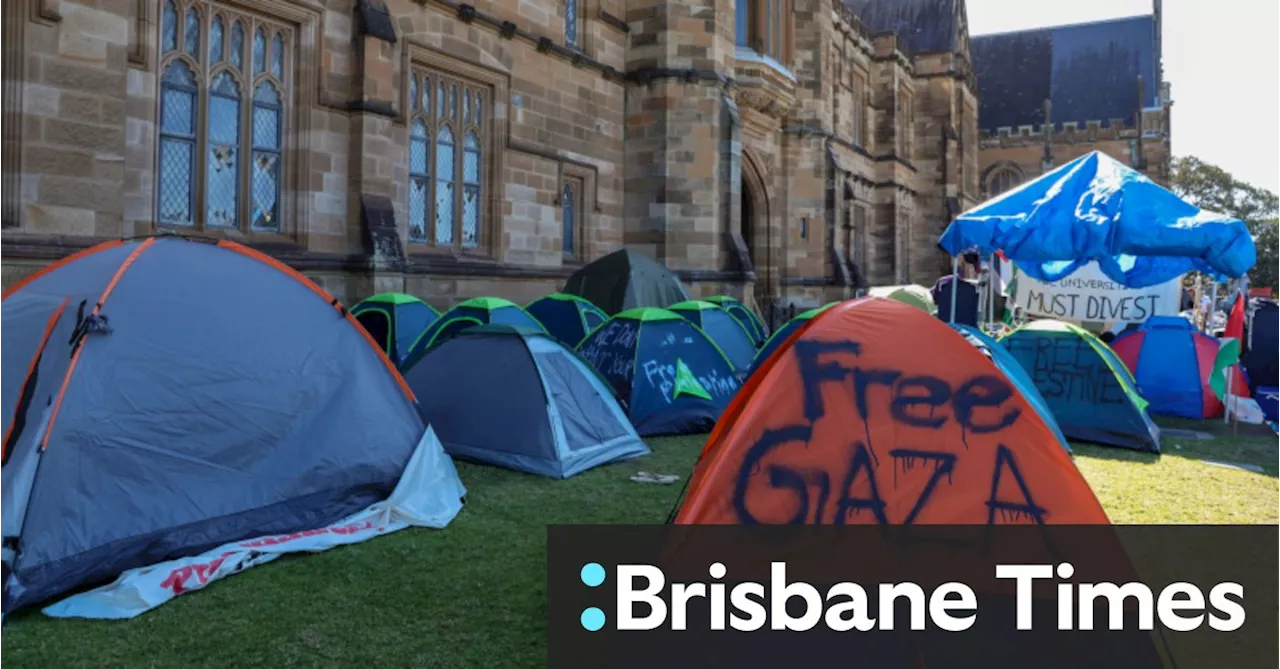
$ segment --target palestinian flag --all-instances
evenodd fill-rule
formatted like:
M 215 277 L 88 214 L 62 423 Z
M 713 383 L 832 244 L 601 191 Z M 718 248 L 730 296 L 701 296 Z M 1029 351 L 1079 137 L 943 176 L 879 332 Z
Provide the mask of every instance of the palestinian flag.
M 1247 381 L 1239 364 L 1241 349 L 1240 340 L 1233 338 L 1223 340 L 1214 361 L 1212 370 L 1209 376 L 1209 386 L 1224 405 L 1228 404 L 1226 395 L 1227 379 L 1227 370 L 1231 369 L 1232 381 L 1232 394 L 1238 397 L 1250 398 Z
M 1013 322 L 1014 309 L 1016 305 L 1017 269 L 1016 265 L 1009 261 L 1002 251 L 997 251 L 996 256 L 1001 260 L 1001 274 L 1000 278 L 1005 288 L 1005 294 L 1008 298 L 1005 302 L 1001 323 L 1011 326 Z

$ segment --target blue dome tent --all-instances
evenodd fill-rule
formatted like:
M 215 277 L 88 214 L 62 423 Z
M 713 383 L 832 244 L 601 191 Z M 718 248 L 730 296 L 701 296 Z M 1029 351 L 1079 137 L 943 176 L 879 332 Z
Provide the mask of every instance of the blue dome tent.
M 716 344 L 697 327 L 676 313 L 660 308 L 638 308 L 619 313 L 588 336 L 578 347 L 578 352 L 609 381 L 618 397 L 622 399 L 631 421 L 641 436 L 700 433 L 711 429 L 740 386 L 733 366 Z
M 633 458 L 650 453 L 614 397 L 608 384 L 588 363 L 543 331 L 502 325 L 483 325 L 464 330 L 428 351 L 415 365 L 404 372 L 405 378 L 419 400 L 419 409 L 450 455 L 562 480 L 605 463 Z
M 549 334 L 569 348 L 574 348 L 593 330 L 608 319 L 608 315 L 585 298 L 563 293 L 552 293 L 531 302 L 525 307 L 526 312 L 539 321 Z
M 389 497 L 427 433 L 409 389 L 389 358 L 337 300 L 299 273 L 276 260 L 234 242 L 152 237 L 106 242 L 55 263 L 16 285 L 3 296 L 4 467 L 3 471 L 4 609 L 7 613 L 136 568 L 198 554 L 227 543 L 258 536 L 307 531 L 335 522 Z M 451 465 L 437 477 L 443 494 L 462 489 Z M 455 494 L 433 510 L 451 518 L 460 506 Z

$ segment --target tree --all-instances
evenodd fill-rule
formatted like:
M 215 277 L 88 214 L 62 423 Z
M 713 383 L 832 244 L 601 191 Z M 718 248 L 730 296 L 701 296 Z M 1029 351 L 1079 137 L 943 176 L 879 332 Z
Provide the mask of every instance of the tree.
M 1277 275 L 1277 251 L 1280 239 L 1280 219 L 1274 218 L 1262 221 L 1258 226 L 1251 226 L 1251 231 L 1255 238 L 1255 244 L 1258 250 L 1258 262 L 1250 272 L 1250 282 L 1255 286 L 1276 288 L 1279 282 Z
M 1226 170 L 1191 156 L 1174 158 L 1172 167 L 1171 188 L 1176 194 L 1199 207 L 1238 218 L 1246 222 L 1254 238 L 1257 249 L 1257 262 L 1248 275 L 1253 286 L 1277 286 L 1277 266 L 1280 261 L 1277 245 L 1278 240 L 1277 227 L 1280 214 L 1280 198 L 1273 192 L 1236 179 Z

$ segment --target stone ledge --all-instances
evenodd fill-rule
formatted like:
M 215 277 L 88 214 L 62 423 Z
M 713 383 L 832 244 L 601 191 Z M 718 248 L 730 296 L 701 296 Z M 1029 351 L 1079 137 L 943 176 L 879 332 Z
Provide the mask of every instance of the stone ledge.
M 555 267 L 510 264 L 494 260 L 469 259 L 446 255 L 410 254 L 403 274 L 416 275 L 485 278 L 540 279 L 565 279 L 583 265 L 579 263 Z M 366 253 L 347 254 L 310 251 L 296 245 L 280 242 L 265 243 L 250 240 L 240 242 L 273 257 L 301 272 L 340 272 L 354 274 L 364 274 L 375 270 L 371 256 Z M 75 235 L 45 235 L 17 233 L 7 233 L 0 242 L 0 251 L 6 264 L 12 261 L 51 262 L 109 239 Z M 681 270 L 676 273 L 682 280 L 692 282 L 742 282 L 748 280 L 741 272 L 717 270 Z
M 740 59 L 735 62 L 735 83 L 734 100 L 740 106 L 752 109 L 774 119 L 781 119 L 797 106 L 796 83 L 794 77 L 776 67 L 772 63 L 762 59 Z

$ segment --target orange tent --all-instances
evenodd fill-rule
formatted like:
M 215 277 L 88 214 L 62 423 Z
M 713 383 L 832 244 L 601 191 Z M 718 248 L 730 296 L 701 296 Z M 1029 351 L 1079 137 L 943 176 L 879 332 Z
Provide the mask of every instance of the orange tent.
M 864 298 L 832 306 L 800 328 L 762 364 L 722 415 L 691 478 L 688 494 L 675 519 L 676 524 L 980 524 L 1013 523 L 1108 524 L 1108 520 L 1095 495 L 1037 412 L 990 360 L 944 323 L 919 309 L 888 299 Z

